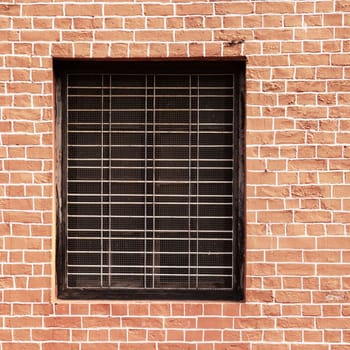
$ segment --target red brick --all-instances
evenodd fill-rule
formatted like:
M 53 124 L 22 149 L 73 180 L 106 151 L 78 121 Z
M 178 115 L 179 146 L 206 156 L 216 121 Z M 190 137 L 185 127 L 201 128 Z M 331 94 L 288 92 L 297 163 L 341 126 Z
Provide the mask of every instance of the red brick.
M 276 294 L 276 302 L 285 303 L 309 303 L 311 299 L 311 296 L 309 292 L 299 291 L 277 291 Z
M 218 2 L 215 6 L 215 13 L 219 15 L 223 15 L 234 14 L 234 15 L 241 14 L 248 14 L 253 13 L 254 8 L 253 4 L 245 2 L 237 2 L 239 1 L 232 3 L 228 2 L 222 3 Z
M 212 4 L 202 3 L 198 4 L 194 3 L 195 4 L 177 4 L 176 7 L 176 15 L 180 16 L 187 15 L 209 15 L 213 14 L 213 6 Z
M 22 16 L 62 16 L 63 14 L 63 6 L 59 4 L 55 5 L 51 4 L 50 5 L 42 4 L 35 4 L 31 5 L 24 5 L 22 9 Z
M 198 320 L 198 328 L 208 328 L 219 329 L 232 328 L 233 321 L 231 317 L 223 318 L 225 317 L 199 317 Z
M 50 328 L 77 328 L 81 327 L 81 318 L 77 317 L 48 317 L 44 319 L 44 326 Z
M 81 350 L 98 350 L 102 349 L 109 350 L 115 350 L 116 346 L 115 344 L 106 343 L 102 343 L 98 342 L 100 343 L 82 344 Z
M 294 7 L 294 3 L 292 2 L 288 2 L 280 1 L 282 2 L 277 2 L 257 3 L 256 10 L 257 13 L 261 13 L 265 14 L 270 13 L 293 13 L 295 12 Z
M 42 300 L 41 291 L 39 290 L 5 290 L 4 293 L 4 301 L 7 302 L 41 302 Z M 21 269 L 22 273 L 25 273 L 25 270 Z
M 121 319 L 122 328 L 123 327 L 133 327 L 154 328 L 163 328 L 163 321 L 161 318 L 157 318 L 131 317 L 125 317 Z
M 235 318 L 234 323 L 234 327 L 238 329 L 252 328 L 255 329 L 266 329 L 273 328 L 274 326 L 274 320 L 270 318 Z
M 1 4 L 0 7 L 0 14 L 3 16 L 19 16 L 20 14 L 20 9 L 21 11 L 20 5 L 12 4 Z
M 116 4 L 110 5 L 106 4 L 104 7 L 104 14 L 107 16 L 135 16 L 142 15 L 142 6 L 138 4 Z
M 174 6 L 169 4 L 145 4 L 144 7 L 144 15 L 147 16 L 169 16 L 174 14 Z
M 127 342 L 129 343 L 121 343 L 120 346 L 120 350 L 136 350 L 140 349 L 140 343 L 133 343 Z M 153 343 L 144 343 L 146 344 L 142 344 L 142 349 L 147 350 L 156 350 L 156 345 Z M 88 348 L 84 349 L 84 348 L 81 350 L 95 350 L 95 349 L 96 348 Z M 113 349 L 111 346 L 110 350 L 115 350 L 115 345 L 113 345 Z M 108 350 L 109 350 L 109 348 L 105 348 Z M 97 347 L 96 350 L 99 350 L 98 349 Z M 172 346 L 174 346 L 173 344 Z M 165 350 L 164 348 L 163 350 Z
M 43 345 L 42 350 L 62 350 L 62 346 L 63 347 L 68 350 L 79 350 L 79 345 L 77 344 L 72 344 L 68 342 L 66 343 L 61 343 L 63 342 L 56 343 L 50 342 L 48 343 L 43 343 Z
M 40 345 L 36 343 L 26 343 L 22 342 L 18 343 L 12 342 L 10 343 L 3 343 L 2 345 L 2 349 L 5 350 L 18 350 L 18 346 L 20 345 L 20 349 L 23 350 L 38 350 L 40 349 Z

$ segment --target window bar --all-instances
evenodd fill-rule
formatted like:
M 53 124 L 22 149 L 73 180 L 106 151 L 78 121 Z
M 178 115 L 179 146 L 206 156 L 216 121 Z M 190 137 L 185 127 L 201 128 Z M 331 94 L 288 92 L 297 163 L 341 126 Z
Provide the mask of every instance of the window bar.
M 112 237 L 111 233 L 112 221 L 112 206 L 111 195 L 112 189 L 111 185 L 112 185 L 111 181 L 112 177 L 111 161 L 112 151 L 111 152 L 112 146 L 111 128 L 112 120 L 112 76 L 113 75 L 109 74 L 109 103 L 108 126 L 108 159 L 109 157 L 108 166 L 109 166 L 108 173 L 108 180 L 109 178 L 108 187 L 108 211 L 109 215 L 108 222 L 108 251 L 109 249 L 108 258 L 108 286 L 110 287 L 112 283 L 111 279 L 112 259 L 112 243 L 111 241 Z M 103 148 L 102 151 L 103 153 Z
M 155 234 L 156 226 L 155 213 L 156 215 L 155 208 L 156 210 L 155 201 L 155 169 L 156 147 L 156 129 L 155 131 L 156 125 L 156 115 L 155 111 L 156 107 L 156 85 L 155 87 L 156 82 L 155 75 L 153 75 L 153 107 L 152 105 L 153 110 L 152 117 L 153 139 L 153 145 L 152 149 L 153 153 L 152 166 L 152 238 L 153 236 L 152 243 L 152 288 L 155 288 L 155 253 L 156 249 Z
M 191 154 L 192 150 L 191 148 L 192 144 L 191 140 L 192 134 L 192 98 L 192 87 L 191 83 L 192 75 L 189 75 L 189 135 L 188 140 L 189 144 L 188 151 L 188 174 L 189 178 L 188 191 L 188 288 L 192 287 L 191 286 L 191 190 L 192 192 L 191 183 Z
M 196 105 L 197 119 L 196 152 L 196 287 L 198 290 L 199 286 L 199 252 L 198 254 L 199 248 L 199 156 L 200 152 L 199 147 L 199 138 L 200 136 L 199 131 L 200 116 L 199 109 L 200 107 L 199 102 L 200 98 L 199 93 L 200 95 L 199 82 L 199 75 L 197 75 L 197 86 L 196 97 L 197 107 Z
M 148 94 L 148 75 L 145 75 L 145 109 L 144 132 L 145 133 L 144 140 L 144 194 L 144 288 L 147 288 L 147 203 L 147 186 L 148 182 L 147 175 L 148 168 L 147 167 L 147 151 L 148 147 L 147 146 L 148 142 L 147 137 L 148 113 L 148 100 L 147 102 Z
M 101 79 L 102 92 L 101 97 L 102 102 L 101 121 L 101 169 L 100 174 L 101 178 L 100 193 L 100 199 L 101 203 L 100 208 L 100 213 L 101 217 L 100 222 L 100 287 L 103 287 L 103 255 L 104 257 L 103 250 L 103 242 L 104 220 L 104 214 L 103 210 L 104 190 L 104 154 L 103 150 L 104 142 L 104 125 L 103 121 L 104 99 L 104 91 L 103 87 L 104 83 L 104 77 L 102 74 Z
M 67 141 L 66 142 L 65 148 L 66 152 L 64 168 L 65 173 L 66 177 L 65 190 L 66 196 L 68 197 L 68 155 L 68 148 L 69 122 L 70 121 L 69 114 L 69 102 L 68 95 L 69 78 L 69 74 L 67 74 L 66 77 L 66 99 L 67 103 L 66 114 L 66 128 L 65 133 Z M 68 207 L 66 207 L 66 210 L 65 215 L 68 215 L 64 219 L 66 223 L 66 231 L 65 235 L 67 236 L 65 238 L 66 252 L 68 248 L 68 240 L 69 236 L 68 231 L 69 224 L 68 219 L 69 221 L 68 214 Z M 66 272 L 65 274 L 66 278 L 67 287 L 69 287 L 68 274 L 68 254 L 66 253 L 67 257 L 65 258 L 67 259 L 65 268 Z
M 235 234 L 233 228 L 234 223 L 233 220 L 234 214 L 232 213 L 232 245 L 233 251 L 231 265 L 231 288 L 234 288 L 234 272 L 235 262 L 234 258 L 237 253 L 236 251 L 234 239 Z M 232 74 L 232 114 L 233 112 L 232 121 L 232 135 L 234 135 L 235 127 L 235 120 L 234 116 L 236 111 L 235 112 L 236 107 L 235 102 L 236 91 L 235 86 L 235 81 L 236 79 L 235 74 Z M 232 177 L 236 166 L 235 158 L 234 153 L 235 155 L 234 148 L 234 141 L 232 138 L 232 167 L 231 165 L 232 173 Z M 234 206 L 234 198 L 233 193 L 231 193 L 231 198 L 232 210 L 233 212 Z M 238 170 L 234 172 L 238 173 Z

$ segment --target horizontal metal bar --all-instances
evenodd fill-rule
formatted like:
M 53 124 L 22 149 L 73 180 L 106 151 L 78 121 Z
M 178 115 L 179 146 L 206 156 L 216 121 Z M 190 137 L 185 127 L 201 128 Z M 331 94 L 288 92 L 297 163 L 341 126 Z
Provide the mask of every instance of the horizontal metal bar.
M 153 135 L 153 134 L 157 135 L 162 134 L 166 135 L 171 134 L 181 134 L 186 135 L 193 134 L 197 134 L 197 131 L 175 130 L 166 130 L 150 131 L 128 130 L 121 130 L 123 131 L 115 130 L 109 130 L 111 131 L 105 130 L 98 131 L 92 130 L 68 130 L 68 134 L 96 134 L 101 135 L 102 133 L 107 135 L 114 134 L 122 134 L 120 135 L 128 134 L 132 134 L 143 135 L 148 134 Z M 232 131 L 215 131 L 205 130 L 200 132 L 200 137 L 201 135 L 202 134 L 232 134 Z
M 206 162 L 227 162 L 234 161 L 231 159 L 213 159 L 195 158 L 191 157 L 189 160 L 189 158 L 173 159 L 159 158 L 155 158 L 153 159 L 157 162 L 187 162 L 190 160 L 193 162 L 197 161 Z M 137 162 L 143 162 L 147 159 L 141 158 L 108 158 L 108 160 L 113 161 L 118 161 Z M 78 161 L 101 161 L 101 158 L 67 158 L 69 162 L 69 160 Z M 150 167 L 144 166 L 143 168 L 152 168 Z M 201 168 L 200 166 L 197 168 Z M 123 167 L 126 168 L 128 167 Z
M 197 86 L 193 87 L 187 86 L 167 86 L 165 87 L 157 85 L 149 87 L 144 86 L 146 85 L 130 86 L 124 86 L 120 85 L 116 86 L 110 86 L 106 87 L 101 85 L 91 86 L 78 86 L 68 85 L 68 89 L 94 90 L 98 89 L 110 91 L 110 89 L 115 90 L 119 89 L 128 90 L 139 90 L 141 89 L 153 92 L 154 89 L 159 90 L 179 90 L 198 91 Z M 200 86 L 198 90 L 223 90 L 232 89 L 232 86 Z M 193 97 L 202 96 L 197 94 L 196 94 L 191 96 Z M 155 95 L 151 93 L 151 97 Z M 69 91 L 68 94 L 69 96 Z
M 67 217 L 82 218 L 100 218 L 104 217 L 115 218 L 128 218 L 132 219 L 137 218 L 143 218 L 146 216 L 142 215 L 74 215 L 70 214 L 72 215 L 67 215 Z M 198 216 L 190 216 L 186 215 L 180 216 L 161 216 L 153 215 L 152 218 L 159 219 L 165 219 L 186 218 L 195 218 Z M 199 216 L 200 219 L 227 219 L 232 218 L 232 216 Z
M 187 230 L 186 233 L 232 233 L 232 230 Z M 117 232 L 124 232 L 143 233 L 146 231 L 143 229 L 113 229 L 109 230 L 105 230 L 112 233 Z M 151 232 L 160 233 L 176 233 L 180 231 L 175 229 L 173 230 L 163 230 L 154 229 L 150 230 L 146 230 Z M 97 229 L 83 229 L 84 232 L 96 232 L 96 231 L 100 232 L 102 230 L 99 228 Z M 68 232 L 80 232 L 83 230 L 81 229 L 68 229 Z M 185 232 L 181 230 L 180 232 Z M 103 228 L 102 231 L 104 231 Z
M 198 99 L 212 97 L 216 98 L 219 97 L 223 97 L 232 98 L 232 94 L 221 94 L 223 95 L 215 94 L 201 94 L 193 96 L 189 94 L 180 94 L 176 95 L 168 94 L 151 94 L 150 98 L 154 99 L 163 98 L 186 98 L 189 100 L 194 97 L 194 98 Z M 131 95 L 123 94 L 111 94 L 107 97 L 112 98 L 142 98 L 146 99 L 146 98 L 145 94 L 129 94 Z M 79 97 L 88 98 L 95 97 L 100 98 L 104 96 L 100 94 L 68 94 L 68 98 L 73 97 Z M 156 88 L 156 90 L 175 90 L 177 89 L 170 88 L 164 89 L 160 89 Z M 186 90 L 186 88 L 180 89 L 182 88 L 180 88 L 176 90 Z M 214 88 L 210 89 L 206 89 L 209 90 L 213 90 Z M 226 90 L 230 88 L 225 88 L 225 90 Z M 116 89 L 120 89 L 122 88 L 118 88 Z M 215 89 L 216 91 L 216 86 Z M 136 89 L 139 90 L 141 89 Z
M 74 166 L 70 165 L 72 166 L 68 166 L 68 169 L 121 169 L 125 170 L 134 169 L 143 169 L 152 168 L 150 167 L 145 167 L 125 166 Z M 233 168 L 231 167 L 210 167 L 206 166 L 196 167 L 197 166 L 189 167 L 183 167 L 175 166 L 171 167 L 157 166 L 155 170 L 164 169 L 178 170 L 178 169 L 190 171 L 189 170 L 201 169 L 202 170 L 208 169 L 211 170 L 222 170 L 226 169 L 229 170 L 233 170 Z
M 228 202 L 227 203 L 223 202 L 197 202 L 199 203 L 193 202 L 154 202 L 155 206 L 170 205 L 183 206 L 188 207 L 189 204 L 202 206 L 200 205 L 209 205 L 213 206 L 220 205 L 232 206 L 232 203 Z M 107 205 L 111 204 L 112 205 L 116 204 L 125 205 L 144 205 L 148 203 L 142 202 L 132 202 L 112 201 L 112 200 L 108 202 L 99 201 L 101 202 L 92 201 L 86 202 L 81 202 L 69 201 L 66 203 L 71 204 L 89 205 L 91 204 L 95 205 L 96 204 Z M 195 197 L 195 195 L 192 196 Z
M 180 148 L 196 148 L 196 146 L 194 145 L 189 145 L 183 144 L 185 145 L 178 145 L 170 144 L 168 145 L 155 145 L 154 147 L 155 149 L 160 148 L 175 148 L 173 147 Z M 209 148 L 232 148 L 232 144 L 213 145 L 209 145 L 203 144 L 198 146 L 200 150 L 202 147 Z M 67 144 L 68 147 L 94 147 L 101 148 L 108 147 L 107 145 L 103 146 L 98 145 L 94 144 L 82 144 L 84 145 L 76 144 Z M 124 145 L 112 145 L 112 148 L 136 147 L 140 148 L 145 146 L 144 145 L 138 144 L 128 144 L 126 145 L 122 144 Z M 154 158 L 154 160 L 161 160 L 161 158 Z M 184 158 L 180 158 L 179 160 L 183 159 Z
M 92 241 L 94 240 L 99 242 L 102 241 L 110 241 L 108 240 L 115 241 L 138 241 L 142 242 L 147 241 L 145 242 L 162 241 L 172 241 L 199 242 L 212 242 L 214 238 L 188 237 L 132 237 L 127 237 L 123 236 L 117 237 L 93 237 L 73 236 L 75 237 L 68 236 L 68 241 L 75 241 L 73 240 L 80 241 Z M 215 241 L 232 242 L 232 238 L 219 238 L 215 237 Z
M 188 269 L 189 266 L 185 266 L 163 265 L 108 265 L 104 264 L 100 265 L 75 265 L 69 264 L 66 266 L 75 268 L 79 267 L 90 268 L 98 267 L 102 267 L 109 268 L 107 267 L 116 268 L 151 268 L 153 267 L 158 268 L 179 268 Z M 230 269 L 233 267 L 228 266 L 224 266 L 218 265 L 212 266 L 200 265 L 197 267 L 201 268 L 210 269 Z M 99 276 L 101 274 L 99 273 L 76 273 L 70 272 L 70 274 L 78 274 L 95 275 Z M 196 266 L 191 267 L 196 269 Z M 196 274 L 192 274 L 190 275 L 194 275 Z
M 182 273 L 170 274 L 160 273 L 162 274 L 156 273 L 122 273 L 104 273 L 100 274 L 86 273 L 69 273 L 68 271 L 68 275 L 75 276 L 112 276 L 110 277 L 117 276 L 122 276 L 126 277 L 131 276 L 147 276 L 151 277 L 156 276 L 166 277 L 164 276 L 173 277 L 190 277 L 194 278 L 199 277 L 232 277 L 232 273 L 222 274 L 210 274 L 206 273 L 206 274 L 201 273 L 197 274 L 196 273 L 190 274 L 192 273 L 186 274 Z M 141 289 L 151 289 L 151 287 L 144 287 Z M 173 283 L 175 282 L 171 282 L 165 281 L 161 283 Z M 108 290 L 112 287 L 108 286 Z M 178 285 L 177 287 L 173 288 L 179 289 Z M 101 289 L 104 287 L 96 287 Z M 120 289 L 119 285 L 117 289 Z M 185 268 L 188 269 L 188 267 Z
M 69 193 L 68 197 L 69 196 L 92 196 L 105 197 L 114 196 L 125 197 L 153 197 L 153 194 L 147 194 L 143 193 L 137 194 L 118 194 L 120 193 L 114 194 L 90 194 L 85 192 L 83 193 Z M 198 198 L 205 197 L 210 197 L 217 198 L 215 197 L 226 198 L 230 198 L 233 196 L 231 195 L 208 195 L 194 194 L 190 196 L 193 197 L 200 197 Z M 157 194 L 154 196 L 159 197 L 179 197 L 183 198 L 184 196 L 185 195 L 169 194 Z
M 88 180 L 86 179 L 72 180 L 71 179 L 66 182 L 71 183 L 96 183 L 96 181 L 103 183 L 146 183 L 149 181 L 137 180 L 101 180 L 95 179 L 97 180 Z M 171 180 L 156 180 L 152 182 L 154 183 L 175 184 L 187 184 L 191 182 L 192 181 Z M 227 183 L 232 184 L 232 181 L 223 181 L 219 180 L 217 181 L 196 181 L 196 183 L 203 184 L 222 184 Z
M 159 255 L 182 255 L 186 256 L 190 254 L 191 255 L 198 255 L 196 254 L 203 255 L 232 255 L 232 252 L 214 252 L 212 251 L 208 252 L 196 251 L 190 252 L 192 251 L 160 251 L 152 252 L 154 251 L 145 252 L 150 255 L 154 254 Z M 119 254 L 127 255 L 131 254 L 135 255 L 139 255 L 143 256 L 145 253 L 142 249 L 142 251 L 133 251 L 129 250 L 125 251 L 108 250 L 84 251 L 85 250 L 77 251 L 73 251 L 67 250 L 68 253 L 75 254 L 104 254 L 121 255 Z
M 175 121 L 174 122 L 168 123 L 154 122 L 156 123 L 147 123 L 141 122 L 143 123 L 123 122 L 115 122 L 107 123 L 103 122 L 87 123 L 72 122 L 68 122 L 67 125 L 78 125 L 80 126 L 85 125 L 83 126 L 92 125 L 98 125 L 98 126 L 102 125 L 111 126 L 118 125 L 122 126 L 126 125 L 145 126 L 188 126 L 189 128 L 189 123 L 179 123 Z M 197 126 L 232 126 L 232 123 L 207 123 L 201 122 L 198 124 L 194 122 L 190 124 L 194 127 Z
M 141 108 L 135 109 L 118 109 L 108 108 L 102 109 L 104 108 L 98 109 L 91 108 L 85 109 L 81 109 L 67 108 L 68 113 L 69 112 L 105 112 L 103 111 L 110 112 L 143 112 L 147 111 L 158 112 L 158 111 L 173 112 L 175 108 L 151 108 L 147 109 Z M 190 109 L 186 108 L 176 108 L 177 113 L 178 112 L 188 112 L 192 111 L 197 112 L 197 111 L 204 112 L 208 111 L 209 112 L 213 112 L 218 111 L 222 112 L 225 111 L 229 112 L 233 112 L 233 108 L 209 108 L 199 108 L 201 109 L 194 108 Z

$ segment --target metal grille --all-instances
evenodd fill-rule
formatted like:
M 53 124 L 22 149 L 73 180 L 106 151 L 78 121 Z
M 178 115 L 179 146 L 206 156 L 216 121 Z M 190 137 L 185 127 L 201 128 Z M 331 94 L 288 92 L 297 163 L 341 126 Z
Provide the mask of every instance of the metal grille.
M 66 74 L 66 124 L 66 165 L 66 242 L 67 252 L 66 271 L 68 288 L 109 289 L 187 289 L 202 290 L 233 289 L 234 283 L 233 176 L 235 172 L 235 165 L 233 161 L 234 135 L 233 124 L 235 75 L 230 74 L 85 74 Z

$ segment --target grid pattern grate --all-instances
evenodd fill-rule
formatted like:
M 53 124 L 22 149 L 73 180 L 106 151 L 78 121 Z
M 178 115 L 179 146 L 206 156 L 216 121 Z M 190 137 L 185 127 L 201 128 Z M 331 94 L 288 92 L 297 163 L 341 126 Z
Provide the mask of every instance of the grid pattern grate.
M 234 284 L 233 233 L 233 176 L 235 169 L 233 153 L 234 143 L 234 74 L 87 74 L 76 73 L 66 75 L 66 172 L 66 206 L 67 288 L 150 289 L 210 289 L 232 289 Z

